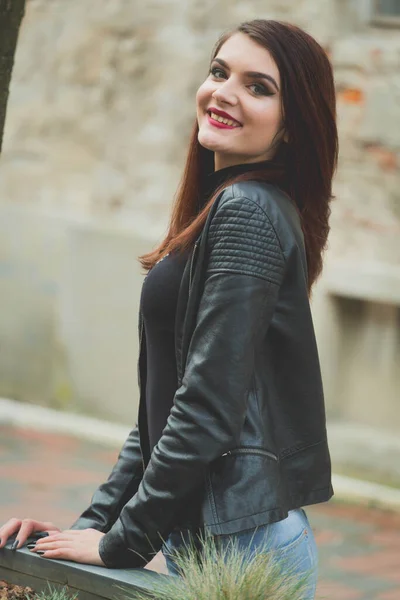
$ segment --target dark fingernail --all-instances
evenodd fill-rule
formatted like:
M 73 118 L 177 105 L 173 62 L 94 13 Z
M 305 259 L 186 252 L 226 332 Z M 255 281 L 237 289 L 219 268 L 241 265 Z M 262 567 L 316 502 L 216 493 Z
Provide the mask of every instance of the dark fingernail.
M 37 551 L 36 553 L 41 556 L 44 555 L 45 551 Z
M 17 540 L 15 540 L 11 547 L 11 551 L 12 549 L 13 551 L 17 549 L 19 545 L 19 541 Z
M 30 549 L 30 550 L 35 548 L 36 546 L 36 544 L 35 543 L 31 543 L 27 545 L 27 548 Z
M 37 533 L 33 536 L 36 537 L 38 539 L 39 539 L 49 536 L 49 533 L 47 532 L 39 532 L 41 533 Z

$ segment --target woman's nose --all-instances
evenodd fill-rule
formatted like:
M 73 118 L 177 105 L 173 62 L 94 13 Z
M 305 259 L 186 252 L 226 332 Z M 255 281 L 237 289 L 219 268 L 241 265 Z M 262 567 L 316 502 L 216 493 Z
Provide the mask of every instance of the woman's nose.
M 234 105 L 238 102 L 237 96 L 232 86 L 228 85 L 228 82 L 227 82 L 217 88 L 212 95 L 212 98 L 219 102 Z

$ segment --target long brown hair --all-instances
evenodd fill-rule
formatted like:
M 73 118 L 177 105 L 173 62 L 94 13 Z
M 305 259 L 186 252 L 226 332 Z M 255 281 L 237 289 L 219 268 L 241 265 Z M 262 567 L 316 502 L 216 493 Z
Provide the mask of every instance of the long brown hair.
M 335 93 L 332 67 L 324 50 L 308 33 L 293 25 L 277 21 L 259 19 L 243 23 L 219 39 L 212 54 L 212 59 L 216 56 L 224 43 L 235 33 L 244 33 L 270 53 L 278 68 L 281 76 L 282 108 L 287 142 L 282 141 L 274 157 L 264 169 L 241 174 L 224 182 L 215 192 L 199 212 L 199 191 L 206 175 L 214 170 L 213 152 L 201 146 L 198 140 L 198 126 L 196 121 L 192 130 L 184 172 L 176 196 L 166 237 L 155 250 L 138 258 L 146 270 L 151 269 L 157 261 L 171 251 L 189 249 L 202 230 L 211 206 L 221 189 L 237 181 L 257 179 L 276 184 L 285 191 L 294 202 L 300 215 L 307 257 L 309 291 L 321 272 L 323 263 L 322 255 L 326 246 L 329 230 L 330 202 L 332 198 L 332 180 L 337 162 L 338 146 Z

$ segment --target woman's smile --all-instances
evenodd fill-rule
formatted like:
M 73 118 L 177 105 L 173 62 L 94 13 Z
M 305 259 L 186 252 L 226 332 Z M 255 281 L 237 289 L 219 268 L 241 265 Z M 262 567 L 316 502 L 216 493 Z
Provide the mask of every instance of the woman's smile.
M 225 129 L 233 129 L 237 128 L 242 127 L 242 124 L 227 113 L 213 107 L 207 111 L 208 116 L 208 120 L 210 124 L 218 128 Z

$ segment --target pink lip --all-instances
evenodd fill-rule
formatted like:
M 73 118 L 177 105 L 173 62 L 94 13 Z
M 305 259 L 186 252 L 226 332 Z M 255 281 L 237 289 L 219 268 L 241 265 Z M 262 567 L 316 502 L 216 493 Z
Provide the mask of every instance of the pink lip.
M 212 107 L 207 111 L 209 115 L 212 112 L 223 118 L 229 119 L 233 121 L 234 121 L 240 125 L 241 125 L 241 123 L 235 119 L 229 114 L 219 109 Z
M 223 129 L 235 129 L 239 127 L 230 126 L 221 122 L 213 120 L 210 115 L 207 115 L 208 121 L 212 126 Z
M 236 122 L 240 126 L 242 125 L 237 121 L 232 116 L 225 112 L 218 109 L 212 107 L 212 108 L 208 109 L 207 114 L 208 118 L 208 122 L 212 125 L 218 128 L 225 129 L 235 129 L 239 127 L 237 126 L 231 126 L 220 122 L 215 120 L 210 116 L 210 112 L 212 112 L 223 118 L 229 119 Z

